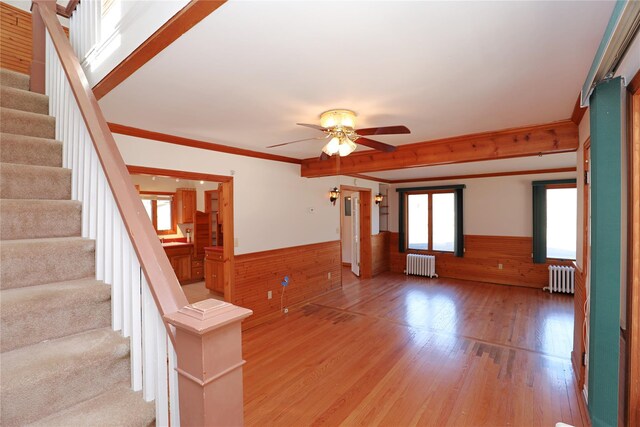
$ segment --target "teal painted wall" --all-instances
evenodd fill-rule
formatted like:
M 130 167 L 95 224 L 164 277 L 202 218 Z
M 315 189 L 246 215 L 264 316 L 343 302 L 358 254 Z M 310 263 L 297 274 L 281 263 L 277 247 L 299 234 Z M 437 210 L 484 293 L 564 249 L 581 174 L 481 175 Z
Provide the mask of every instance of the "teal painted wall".
M 618 426 L 619 363 L 621 260 L 621 141 L 623 137 L 624 89 L 621 77 L 598 83 L 591 97 L 590 103 L 591 145 L 591 259 L 590 324 L 589 347 L 588 405 L 593 427 Z

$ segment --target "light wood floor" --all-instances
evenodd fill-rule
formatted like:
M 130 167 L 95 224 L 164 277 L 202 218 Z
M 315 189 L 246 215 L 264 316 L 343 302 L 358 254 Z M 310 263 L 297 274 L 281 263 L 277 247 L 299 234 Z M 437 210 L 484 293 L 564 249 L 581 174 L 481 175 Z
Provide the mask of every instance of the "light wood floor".
M 207 299 L 211 298 L 213 299 L 224 300 L 224 296 L 219 294 L 215 292 L 211 292 L 205 285 L 204 281 L 183 285 L 182 284 L 182 289 L 187 299 L 190 304 Z
M 389 426 L 422 425 L 446 426 L 554 426 L 557 421 L 582 426 L 570 359 L 573 317 L 573 302 L 570 296 L 554 295 L 531 289 L 445 279 L 424 279 L 389 273 L 367 281 L 352 280 L 347 269 L 343 274 L 343 288 L 316 299 L 301 307 L 291 309 L 287 316 L 243 332 L 244 355 L 245 421 L 248 426 L 372 425 Z

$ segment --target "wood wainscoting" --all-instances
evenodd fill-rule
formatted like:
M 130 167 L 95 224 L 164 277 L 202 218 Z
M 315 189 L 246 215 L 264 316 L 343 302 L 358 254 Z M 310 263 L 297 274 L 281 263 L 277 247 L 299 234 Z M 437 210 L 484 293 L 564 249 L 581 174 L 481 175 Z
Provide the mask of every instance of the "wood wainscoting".
M 379 274 L 390 270 L 390 254 L 389 250 L 390 232 L 386 231 L 381 231 L 379 234 L 371 236 L 372 257 L 372 275 L 375 276 Z
M 546 286 L 548 282 L 548 267 L 551 263 L 541 264 L 534 264 L 531 257 L 532 249 L 532 237 L 465 235 L 465 250 L 464 257 L 456 257 L 451 253 L 436 252 L 436 271 L 440 277 L 452 278 L 492 283 L 539 288 Z M 406 258 L 406 253 L 399 252 L 399 234 L 394 232 L 390 237 L 391 271 L 401 273 L 405 270 Z M 561 265 L 571 265 L 571 262 L 558 260 L 552 263 Z M 503 268 L 499 270 L 499 263 Z
M 327 242 L 245 254 L 235 256 L 235 290 L 232 303 L 253 310 L 253 315 L 243 322 L 243 330 L 281 316 L 281 299 L 283 288 L 281 283 L 286 275 L 290 278 L 284 294 L 283 307 L 290 307 L 337 288 L 341 287 L 341 264 L 340 241 Z M 272 300 L 267 298 L 268 291 L 272 291 Z
M 30 74 L 30 66 L 32 59 L 32 21 L 31 14 L 27 11 L 17 8 L 1 1 L 0 6 L 0 68 L 6 69 L 26 74 Z M 64 30 L 68 37 L 68 28 L 63 27 Z
M 29 73 L 32 56 L 32 27 L 31 14 L 28 12 L 2 2 L 0 5 L 1 26 L 0 31 L 0 67 L 25 74 Z

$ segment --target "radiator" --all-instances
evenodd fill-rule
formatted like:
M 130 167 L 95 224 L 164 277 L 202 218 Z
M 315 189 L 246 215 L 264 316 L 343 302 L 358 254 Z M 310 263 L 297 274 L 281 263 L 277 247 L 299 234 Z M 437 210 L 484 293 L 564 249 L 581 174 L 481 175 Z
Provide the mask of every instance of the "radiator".
M 408 276 L 410 274 L 414 275 L 427 276 L 431 278 L 438 277 L 435 271 L 435 256 L 429 255 L 407 254 L 406 263 L 406 268 L 405 272 Z
M 575 268 L 573 267 L 554 265 L 549 265 L 549 285 L 542 290 L 549 290 L 551 293 L 556 292 L 567 293 L 574 294 L 575 278 Z

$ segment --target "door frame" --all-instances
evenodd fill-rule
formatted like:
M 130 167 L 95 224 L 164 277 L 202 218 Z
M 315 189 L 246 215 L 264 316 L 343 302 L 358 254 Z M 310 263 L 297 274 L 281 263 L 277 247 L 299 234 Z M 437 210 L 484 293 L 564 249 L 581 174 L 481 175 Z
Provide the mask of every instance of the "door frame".
M 628 242 L 627 283 L 627 329 L 626 380 L 626 420 L 628 426 L 640 425 L 640 71 L 638 71 L 627 87 L 629 94 L 629 106 L 628 165 L 628 219 L 627 236 Z
M 349 231 L 349 235 L 351 247 L 351 272 L 359 277 L 361 276 L 361 271 L 360 267 L 361 263 L 361 254 L 360 239 L 355 240 L 354 236 L 360 236 L 360 231 L 359 227 L 360 223 L 360 209 L 361 211 L 360 201 L 361 197 L 359 192 L 357 193 L 352 193 L 351 199 L 352 213 L 351 226 Z M 353 215 L 356 211 L 358 215 Z M 357 269 L 357 274 L 353 271 Z M 357 225 L 358 229 L 353 225 Z M 355 268 L 353 267 L 355 262 Z
M 360 204 L 360 214 L 359 218 L 360 222 L 360 279 L 368 279 L 372 277 L 372 258 L 371 227 L 372 189 L 363 187 L 344 185 L 340 185 L 340 192 L 347 191 L 359 192 Z M 344 206 L 340 196 L 340 208 L 339 212 L 340 226 L 340 254 L 339 261 L 341 267 L 342 265 L 342 240 L 343 236 L 342 217 Z
M 209 174 L 204 173 L 167 169 L 147 167 L 134 165 L 126 165 L 130 174 L 160 176 L 198 181 L 204 181 L 217 182 L 221 184 L 222 194 L 219 194 L 220 200 L 220 210 L 223 220 L 223 250 L 224 272 L 224 299 L 228 302 L 232 302 L 235 294 L 235 285 L 234 268 L 235 264 L 234 247 L 233 200 L 233 176 Z M 224 196 L 224 202 L 221 201 Z

